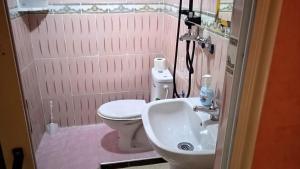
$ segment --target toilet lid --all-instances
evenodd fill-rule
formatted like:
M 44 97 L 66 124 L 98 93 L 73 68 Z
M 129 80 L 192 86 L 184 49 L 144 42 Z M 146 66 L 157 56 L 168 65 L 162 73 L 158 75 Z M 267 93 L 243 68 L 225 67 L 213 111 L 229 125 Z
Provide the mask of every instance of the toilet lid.
M 119 100 L 115 101 L 112 101 L 104 104 L 99 107 L 98 112 L 99 113 L 103 116 L 114 119 L 128 119 L 140 117 L 144 107 L 146 106 L 146 102 L 143 100 Z

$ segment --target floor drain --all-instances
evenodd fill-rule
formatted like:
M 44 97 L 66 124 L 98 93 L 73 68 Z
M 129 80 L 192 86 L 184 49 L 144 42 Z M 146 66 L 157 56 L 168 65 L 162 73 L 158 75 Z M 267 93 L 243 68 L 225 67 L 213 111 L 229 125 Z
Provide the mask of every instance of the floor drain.
M 186 142 L 182 142 L 178 144 L 177 147 L 182 150 L 189 151 L 193 151 L 194 150 L 194 146 L 190 143 Z

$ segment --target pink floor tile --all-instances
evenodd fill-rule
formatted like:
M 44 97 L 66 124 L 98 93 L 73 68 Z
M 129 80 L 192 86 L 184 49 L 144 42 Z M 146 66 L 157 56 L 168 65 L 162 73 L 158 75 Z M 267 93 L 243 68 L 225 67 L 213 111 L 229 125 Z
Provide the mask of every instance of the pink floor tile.
M 78 126 L 74 127 L 62 128 L 58 130 L 58 132 L 51 136 L 46 133 L 43 137 L 39 147 L 36 153 L 36 157 L 37 165 L 38 169 L 98 169 L 101 162 L 111 162 L 145 158 L 157 157 L 159 156 L 156 152 L 152 151 L 139 153 L 130 153 L 122 152 L 118 149 L 117 142 L 118 136 L 116 131 L 110 128 L 104 124 L 98 124 L 96 125 Z

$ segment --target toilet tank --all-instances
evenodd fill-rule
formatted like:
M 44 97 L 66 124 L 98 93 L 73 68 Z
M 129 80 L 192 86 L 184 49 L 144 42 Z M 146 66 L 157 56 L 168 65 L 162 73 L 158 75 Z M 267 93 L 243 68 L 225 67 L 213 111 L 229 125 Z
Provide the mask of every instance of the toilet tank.
M 168 69 L 162 70 L 158 70 L 154 68 L 152 68 L 151 73 L 152 77 L 151 92 L 151 101 L 160 100 L 170 98 L 172 98 L 173 88 L 173 78 L 169 70 Z

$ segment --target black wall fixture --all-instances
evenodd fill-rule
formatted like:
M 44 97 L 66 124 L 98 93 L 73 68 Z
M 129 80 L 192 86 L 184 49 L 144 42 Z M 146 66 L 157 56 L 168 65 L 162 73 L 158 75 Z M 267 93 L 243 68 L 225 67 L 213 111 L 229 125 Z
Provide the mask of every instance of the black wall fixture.
M 13 165 L 12 169 L 21 169 L 23 168 L 23 164 L 24 156 L 23 149 L 21 148 L 14 148 L 12 151 L 14 160 L 13 161 Z

